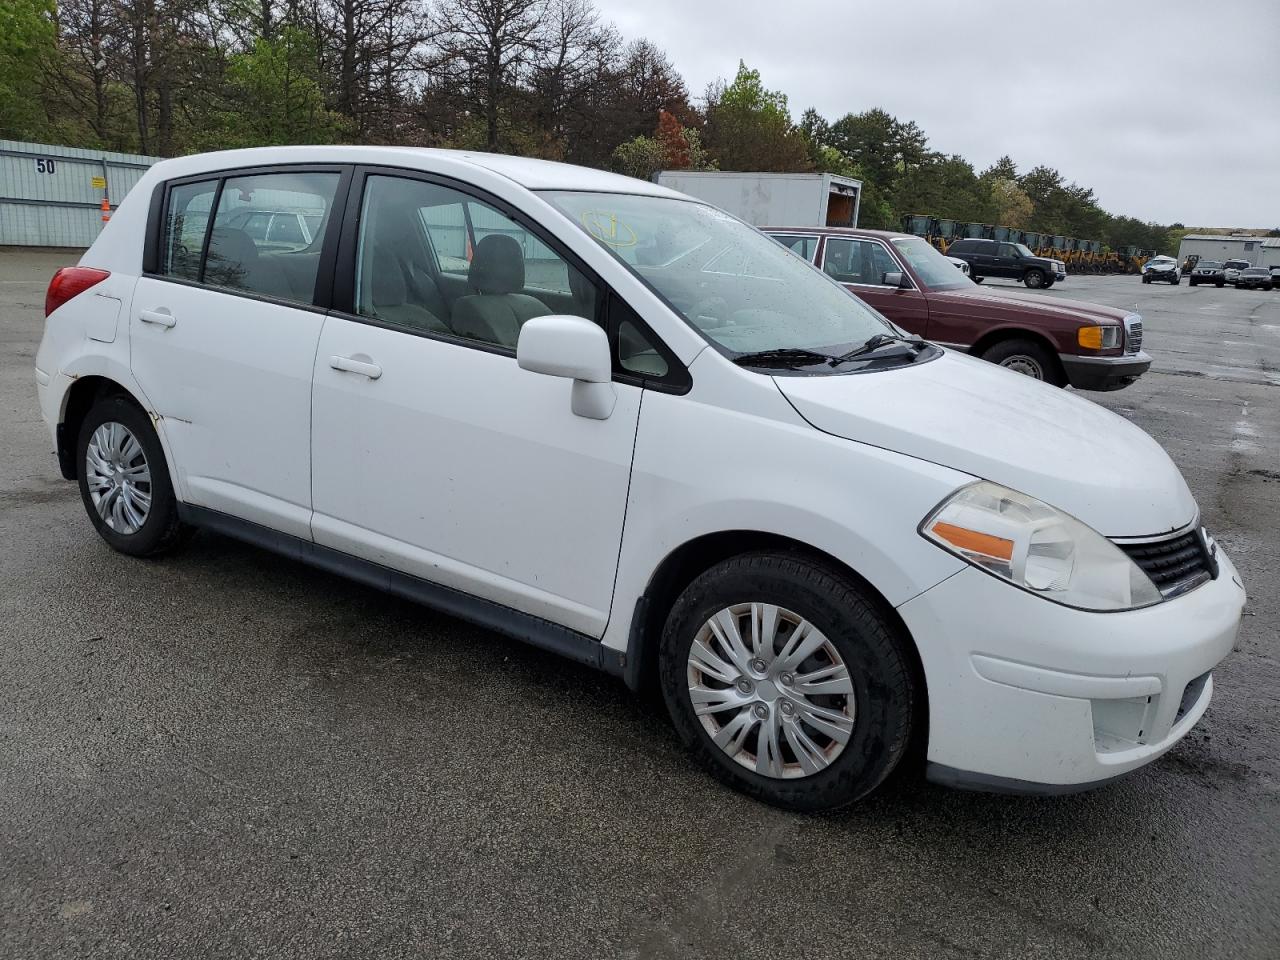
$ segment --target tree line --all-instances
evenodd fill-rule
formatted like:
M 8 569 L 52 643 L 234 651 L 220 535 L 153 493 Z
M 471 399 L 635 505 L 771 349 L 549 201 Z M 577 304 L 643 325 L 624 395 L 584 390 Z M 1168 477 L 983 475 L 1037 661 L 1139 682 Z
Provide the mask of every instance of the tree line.
M 919 125 L 874 108 L 828 121 L 812 108 L 793 120 L 785 94 L 766 88 L 758 72 L 741 63 L 734 79 L 711 84 L 696 100 L 666 54 L 648 39 L 622 37 L 587 0 L 4 0 L 0 7 L 0 137 L 166 156 L 252 145 L 359 142 L 479 149 L 558 159 L 647 178 L 662 168 L 834 172 L 863 180 L 862 225 L 895 228 L 906 213 L 996 224 L 1166 251 L 1177 236 L 1166 227 L 1104 212 L 1091 191 L 1043 165 L 1022 173 L 1008 156 L 980 173 L 964 158 L 933 150 Z

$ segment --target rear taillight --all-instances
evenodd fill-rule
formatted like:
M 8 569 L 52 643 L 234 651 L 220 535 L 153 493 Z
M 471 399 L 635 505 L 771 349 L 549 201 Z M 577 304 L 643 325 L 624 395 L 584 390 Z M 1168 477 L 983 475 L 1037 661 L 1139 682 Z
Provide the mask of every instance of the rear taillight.
M 61 268 L 53 275 L 46 293 L 45 306 L 45 318 L 68 301 L 84 291 L 110 277 L 109 271 L 79 266 Z

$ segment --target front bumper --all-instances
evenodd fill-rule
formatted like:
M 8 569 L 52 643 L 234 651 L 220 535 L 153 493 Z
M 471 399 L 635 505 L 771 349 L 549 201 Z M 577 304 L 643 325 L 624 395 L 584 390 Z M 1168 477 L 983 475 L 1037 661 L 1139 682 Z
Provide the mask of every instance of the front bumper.
M 1141 351 L 1139 353 L 1108 357 L 1087 357 L 1071 354 L 1058 354 L 1070 384 L 1078 390 L 1108 391 L 1119 389 L 1129 385 L 1149 369 L 1152 359 L 1149 354 Z
M 920 651 L 926 677 L 929 710 L 928 775 L 935 781 L 958 786 L 1018 792 L 1063 793 L 1093 787 L 1139 768 L 1165 753 L 1194 726 L 1209 704 L 1213 688 L 1210 672 L 1233 648 L 1246 596 L 1234 566 L 1219 548 L 1219 577 L 1186 594 L 1145 609 L 1114 613 L 1090 613 L 1061 606 L 1008 585 L 974 568 L 967 568 L 898 608 Z

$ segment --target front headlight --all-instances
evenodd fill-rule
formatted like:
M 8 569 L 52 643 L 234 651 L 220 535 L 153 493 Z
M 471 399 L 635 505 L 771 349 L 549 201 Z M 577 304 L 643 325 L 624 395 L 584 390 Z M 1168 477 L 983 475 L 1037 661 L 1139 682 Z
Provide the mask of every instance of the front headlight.
M 989 481 L 980 481 L 957 491 L 921 523 L 920 532 L 927 539 L 973 565 L 1020 588 L 1065 605 L 1091 611 L 1128 610 L 1161 602 L 1163 596 L 1143 571 L 1119 548 L 1082 522 L 1038 500 Z
M 1079 347 L 1095 350 L 1118 348 L 1121 342 L 1120 326 L 1116 325 L 1081 326 L 1076 333 Z

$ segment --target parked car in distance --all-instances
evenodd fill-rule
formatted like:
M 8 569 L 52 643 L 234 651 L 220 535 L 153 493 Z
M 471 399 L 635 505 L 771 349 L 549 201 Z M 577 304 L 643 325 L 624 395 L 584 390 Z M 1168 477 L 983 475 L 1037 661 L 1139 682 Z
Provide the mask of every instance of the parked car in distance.
M 1151 358 L 1142 348 L 1142 316 L 1115 308 L 1066 299 L 1048 298 L 1013 291 L 984 289 L 956 274 L 948 259 L 922 239 L 908 234 L 856 229 L 784 227 L 763 227 L 764 232 L 794 249 L 803 250 L 810 261 L 904 330 L 1058 386 L 1071 385 L 1079 389 L 1112 390 L 1129 385 L 1150 367 Z
M 1273 289 L 1273 281 L 1270 268 L 1262 267 L 1251 267 L 1240 270 L 1236 280 L 1236 289 L 1261 289 L 1269 291 Z
M 634 689 L 653 678 L 690 753 L 717 778 L 752 797 L 794 810 L 833 809 L 874 791 L 918 742 L 932 779 L 953 786 L 1058 793 L 1101 784 L 1156 759 L 1189 733 L 1213 697 L 1212 671 L 1233 648 L 1246 593 L 1230 560 L 1203 528 L 1195 499 L 1167 453 L 1134 424 L 1085 399 L 906 335 L 829 277 L 727 213 L 652 183 L 575 166 L 467 151 L 336 146 L 254 148 L 160 160 L 142 175 L 81 261 L 51 280 L 34 376 L 49 440 L 99 535 L 117 552 L 144 557 L 176 548 L 192 526 L 211 529 L 450 612 L 618 676 Z M 314 243 L 304 251 L 274 252 L 228 222 L 244 195 L 323 210 Z M 897 290 L 930 306 L 912 277 L 968 282 L 918 237 L 889 238 L 861 251 L 903 267 Z M 1067 325 L 1102 365 L 1128 361 L 1119 317 L 1082 315 Z M 180 223 L 190 209 L 212 211 L 211 228 L 179 256 Z M 477 674 L 499 653 L 472 634 L 459 637 Z M 422 697 L 466 677 L 431 677 L 428 663 Z M 314 630 L 344 630 L 341 617 Z
M 1224 266 L 1221 261 L 1205 260 L 1199 260 L 1189 277 L 1189 285 L 1194 286 L 1206 283 L 1211 283 L 1218 287 L 1223 287 L 1225 283 L 1225 275 Z
M 291 252 L 305 249 L 313 243 L 322 219 L 322 213 L 297 211 L 256 209 L 243 210 L 229 216 L 226 222 L 226 227 L 244 231 L 261 251 Z
M 1268 268 L 1273 282 L 1273 287 L 1280 288 L 1280 265 L 1274 265 Z
M 956 267 L 960 270 L 963 275 L 970 276 L 971 271 L 967 262 L 959 258 L 948 256 L 947 259 Z
M 1239 273 L 1243 270 L 1249 268 L 1251 265 L 1249 261 L 1241 259 L 1230 259 L 1224 262 L 1224 278 L 1226 283 L 1236 284 Z
M 1181 277 L 1181 272 L 1176 260 L 1172 257 L 1160 255 L 1150 258 L 1143 266 L 1141 279 L 1143 283 L 1150 283 L 1154 281 L 1161 281 L 1179 285 Z
M 1066 278 L 1065 262 L 1059 260 L 1039 257 L 1023 244 L 981 239 L 963 239 L 953 242 L 947 249 L 947 255 L 969 263 L 971 278 L 978 283 L 987 278 L 1004 278 L 1022 281 L 1029 289 L 1046 289 Z

